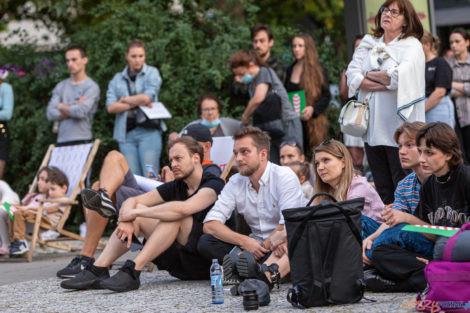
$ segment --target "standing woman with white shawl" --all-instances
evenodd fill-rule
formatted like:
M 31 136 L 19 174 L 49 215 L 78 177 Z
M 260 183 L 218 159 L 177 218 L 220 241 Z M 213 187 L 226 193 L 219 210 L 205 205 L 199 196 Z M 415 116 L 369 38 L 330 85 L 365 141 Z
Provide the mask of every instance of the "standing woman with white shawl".
M 425 58 L 420 41 L 423 34 L 423 28 L 415 11 L 409 0 L 387 0 L 382 6 L 375 18 L 376 27 L 373 31 L 373 36 L 366 35 L 355 52 L 346 73 L 350 97 L 358 94 L 359 101 L 369 100 L 370 116 L 368 130 L 363 137 L 367 157 L 377 190 L 385 204 L 393 203 L 395 189 L 399 181 L 407 175 L 401 167 L 397 146 L 393 139 L 394 131 L 405 121 L 425 121 Z

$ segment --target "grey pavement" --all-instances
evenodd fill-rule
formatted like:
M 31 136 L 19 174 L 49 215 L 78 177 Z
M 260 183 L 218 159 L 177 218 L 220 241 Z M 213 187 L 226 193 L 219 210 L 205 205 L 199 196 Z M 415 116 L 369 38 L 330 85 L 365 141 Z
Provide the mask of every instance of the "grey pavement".
M 60 288 L 61 279 L 55 277 L 56 271 L 64 266 L 71 260 L 75 253 L 61 253 L 54 251 L 39 249 L 32 263 L 28 263 L 23 259 L 0 259 L 0 312 L 84 312 L 88 313 L 99 312 L 237 312 L 243 312 L 242 297 L 232 297 L 229 290 L 231 286 L 224 286 L 225 300 L 223 304 L 217 305 L 211 304 L 211 293 L 209 281 L 181 281 L 172 277 L 165 271 L 142 272 L 140 290 L 124 293 L 116 293 L 106 290 L 71 291 Z M 402 306 L 408 301 L 414 300 L 416 295 L 412 293 L 402 293 L 388 294 L 366 293 L 365 297 L 376 302 L 364 300 L 355 304 L 315 308 L 311 308 L 305 311 L 312 312 L 413 312 L 413 310 Z M 299 312 L 286 301 L 286 293 L 291 284 L 283 284 L 279 290 L 275 289 L 271 295 L 271 302 L 268 306 L 259 308 L 258 312 Z M 111 274 L 128 258 L 132 258 L 135 254 L 125 255 L 117 261 Z
M 89 313 L 100 312 L 243 312 L 242 298 L 231 296 L 229 290 L 230 286 L 225 287 L 225 302 L 220 305 L 211 305 L 211 294 L 209 281 L 183 281 L 173 278 L 164 271 L 142 272 L 141 277 L 142 284 L 139 290 L 123 293 L 116 293 L 106 290 L 72 291 L 65 290 L 60 288 L 61 279 L 54 277 L 56 270 L 70 261 L 70 255 L 34 261 L 33 263 L 17 262 L 10 263 L 0 262 L 0 275 L 2 279 L 0 289 L 0 312 L 84 312 Z M 415 299 L 415 294 L 400 293 L 396 294 L 380 294 L 366 293 L 366 298 L 377 302 L 363 300 L 357 304 L 325 307 L 307 309 L 311 312 L 413 312 L 413 310 L 402 307 L 405 302 Z M 271 302 L 269 306 L 260 308 L 258 312 L 299 312 L 286 301 L 286 295 L 290 284 L 283 284 L 279 290 L 274 290 L 271 295 Z M 20 282 L 14 282 L 15 274 Z M 3 279 L 8 271 L 7 282 Z M 32 280 L 26 279 L 29 277 L 39 277 Z

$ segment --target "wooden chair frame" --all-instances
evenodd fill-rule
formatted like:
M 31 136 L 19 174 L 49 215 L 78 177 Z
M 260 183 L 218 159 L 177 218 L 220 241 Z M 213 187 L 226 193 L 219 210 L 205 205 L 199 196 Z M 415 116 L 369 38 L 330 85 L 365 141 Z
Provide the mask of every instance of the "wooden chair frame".
M 40 243 L 40 244 L 68 251 L 78 250 L 69 244 L 58 243 L 64 239 L 62 238 L 44 240 L 40 237 L 39 228 L 57 231 L 62 235 L 68 237 L 65 239 L 85 241 L 85 239 L 79 235 L 64 229 L 64 226 L 70 214 L 71 209 L 73 204 L 77 204 L 79 203 L 75 200 L 79 191 L 85 188 L 85 179 L 88 172 L 94 159 L 100 144 L 100 139 L 95 139 L 89 153 L 85 164 L 82 170 L 79 181 L 74 188 L 72 194 L 66 199 L 44 199 L 40 200 L 40 206 L 37 211 L 35 219 L 26 220 L 34 225 L 33 235 L 31 237 L 27 237 L 31 239 L 30 249 L 28 255 L 28 262 L 32 262 L 32 258 L 35 248 L 36 242 Z M 45 202 L 67 205 L 57 227 L 52 226 L 41 222 L 41 218 Z M 50 145 L 42 162 L 40 168 L 48 165 L 55 145 Z M 36 189 L 37 181 L 36 175 L 29 191 L 32 192 Z

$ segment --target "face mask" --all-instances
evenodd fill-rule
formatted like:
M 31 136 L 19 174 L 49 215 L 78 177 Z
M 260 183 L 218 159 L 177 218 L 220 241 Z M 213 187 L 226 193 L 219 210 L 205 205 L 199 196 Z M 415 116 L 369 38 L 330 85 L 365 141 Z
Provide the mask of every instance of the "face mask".
M 253 80 L 255 76 L 256 75 L 251 75 L 247 73 L 242 77 L 242 80 L 241 78 L 242 83 L 247 84 L 251 83 Z
M 209 128 L 212 128 L 218 126 L 220 124 L 220 120 L 218 117 L 217 119 L 213 120 L 215 121 L 209 122 L 204 119 L 203 118 L 201 124 Z

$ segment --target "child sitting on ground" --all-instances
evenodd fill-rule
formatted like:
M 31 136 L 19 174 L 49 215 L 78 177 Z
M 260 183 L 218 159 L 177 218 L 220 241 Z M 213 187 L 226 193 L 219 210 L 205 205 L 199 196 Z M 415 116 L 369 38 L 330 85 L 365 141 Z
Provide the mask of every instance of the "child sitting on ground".
M 310 171 L 309 167 L 307 163 L 298 161 L 296 161 L 289 163 L 289 167 L 294 171 L 299 179 L 304 197 L 306 201 L 307 204 L 313 196 L 314 194 L 314 189 L 309 180 L 310 180 Z
M 10 256 L 23 254 L 30 250 L 25 239 L 26 229 L 26 223 L 28 219 L 34 219 L 39 206 L 29 205 L 25 206 L 17 207 L 18 210 L 15 213 L 13 221 L 10 221 L 10 240 L 12 243 L 10 247 Z M 66 195 L 68 187 L 68 180 L 66 175 L 56 167 L 49 168 L 48 177 L 47 177 L 48 199 L 67 199 Z M 67 205 L 61 205 L 45 202 L 43 211 L 42 222 L 55 226 L 59 223 L 61 217 Z

